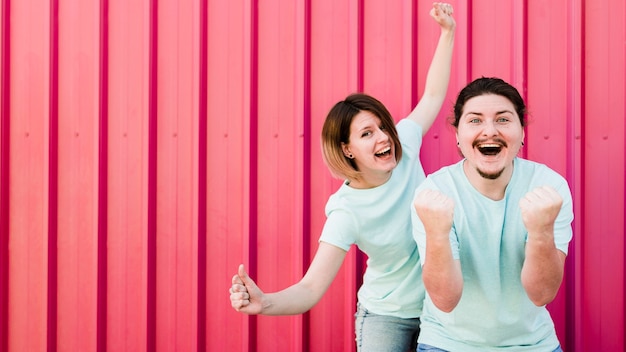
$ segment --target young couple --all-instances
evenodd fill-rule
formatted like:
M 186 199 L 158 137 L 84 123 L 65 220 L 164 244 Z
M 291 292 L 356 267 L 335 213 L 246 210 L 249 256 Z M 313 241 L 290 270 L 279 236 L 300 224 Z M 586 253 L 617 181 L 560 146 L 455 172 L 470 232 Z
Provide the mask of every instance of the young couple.
M 229 291 L 232 308 L 245 314 L 290 315 L 305 313 L 319 301 L 335 277 L 350 247 L 354 244 L 369 257 L 359 292 L 355 324 L 357 351 L 481 351 L 496 350 L 561 351 L 552 321 L 545 305 L 553 300 L 561 283 L 573 218 L 571 194 L 565 179 L 545 166 L 516 156 L 523 145 L 526 113 L 525 103 L 515 88 L 498 78 L 478 78 L 462 89 L 455 103 L 452 123 L 463 160 L 426 177 L 419 158 L 422 139 L 438 115 L 446 95 L 450 75 L 455 27 L 451 5 L 444 3 L 434 3 L 430 13 L 442 30 L 427 76 L 423 95 L 409 116 L 396 124 L 385 106 L 373 97 L 354 93 L 330 109 L 322 130 L 322 146 L 324 159 L 331 173 L 345 181 L 329 199 L 326 206 L 327 219 L 320 237 L 318 249 L 307 272 L 299 282 L 278 292 L 264 293 L 240 266 Z

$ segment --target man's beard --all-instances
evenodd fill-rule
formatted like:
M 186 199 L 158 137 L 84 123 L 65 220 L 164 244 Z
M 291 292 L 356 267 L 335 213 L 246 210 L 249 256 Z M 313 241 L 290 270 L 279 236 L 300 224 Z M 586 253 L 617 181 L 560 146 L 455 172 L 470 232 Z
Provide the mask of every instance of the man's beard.
M 486 179 L 494 180 L 500 177 L 502 174 L 504 170 L 504 168 L 497 172 L 493 173 L 488 173 L 484 172 L 477 168 L 476 169 L 480 176 Z

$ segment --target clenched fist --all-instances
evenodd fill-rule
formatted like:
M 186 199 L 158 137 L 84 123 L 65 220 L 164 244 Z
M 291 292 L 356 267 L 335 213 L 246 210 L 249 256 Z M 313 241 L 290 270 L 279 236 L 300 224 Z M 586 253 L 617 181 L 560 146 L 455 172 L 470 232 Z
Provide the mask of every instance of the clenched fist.
M 418 215 L 424 226 L 425 231 L 428 236 L 434 235 L 447 237 L 452 227 L 454 211 L 454 201 L 449 197 L 437 190 L 425 189 L 417 194 L 414 200 L 414 206 Z
M 522 220 L 530 236 L 537 235 L 545 235 L 553 238 L 554 223 L 560 211 L 563 201 L 560 195 L 553 188 L 546 186 L 536 188 L 529 192 L 520 200 L 519 205 L 521 212 Z

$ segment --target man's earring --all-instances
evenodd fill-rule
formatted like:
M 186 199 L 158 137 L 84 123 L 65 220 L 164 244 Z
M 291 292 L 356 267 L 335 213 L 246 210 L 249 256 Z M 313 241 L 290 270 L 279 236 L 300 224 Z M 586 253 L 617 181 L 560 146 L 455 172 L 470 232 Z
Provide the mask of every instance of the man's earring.
M 347 156 L 348 158 L 353 159 L 353 154 L 349 153 Z
M 524 146 L 524 142 L 522 140 L 521 145 L 522 146 Z

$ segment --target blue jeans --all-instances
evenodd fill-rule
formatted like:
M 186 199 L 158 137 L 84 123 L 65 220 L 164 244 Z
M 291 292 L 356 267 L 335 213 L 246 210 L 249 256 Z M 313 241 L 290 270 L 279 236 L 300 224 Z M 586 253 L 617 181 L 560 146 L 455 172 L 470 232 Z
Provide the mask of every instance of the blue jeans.
M 418 346 L 418 350 L 416 351 L 427 352 L 448 352 L 448 351 L 435 347 L 429 345 L 423 344 L 419 344 Z M 553 352 L 563 352 L 563 351 L 559 345 Z
M 358 303 L 355 318 L 355 327 L 357 350 L 359 352 L 395 352 L 416 351 L 417 343 L 417 339 L 420 329 L 420 322 L 419 318 L 404 319 L 395 317 L 375 314 L 368 311 Z

